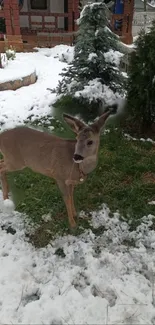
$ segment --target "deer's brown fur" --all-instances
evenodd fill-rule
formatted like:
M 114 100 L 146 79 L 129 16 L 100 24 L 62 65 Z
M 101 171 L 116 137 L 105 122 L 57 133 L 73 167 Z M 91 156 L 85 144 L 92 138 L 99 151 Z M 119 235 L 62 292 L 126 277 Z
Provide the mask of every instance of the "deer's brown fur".
M 76 212 L 74 205 L 73 193 L 75 185 L 85 180 L 87 174 L 91 172 L 96 166 L 97 162 L 100 136 L 100 131 L 111 112 L 109 111 L 101 116 L 98 120 L 89 126 L 70 115 L 64 114 L 64 118 L 65 120 L 77 135 L 76 140 L 64 139 L 47 133 L 24 127 L 20 127 L 5 131 L 0 136 L 0 150 L 3 155 L 3 160 L 0 161 L 0 173 L 4 200 L 7 199 L 9 190 L 7 180 L 6 173 L 23 169 L 27 167 L 34 171 L 55 179 L 56 182 L 62 194 L 67 210 L 70 225 L 72 228 L 76 226 L 75 218 Z

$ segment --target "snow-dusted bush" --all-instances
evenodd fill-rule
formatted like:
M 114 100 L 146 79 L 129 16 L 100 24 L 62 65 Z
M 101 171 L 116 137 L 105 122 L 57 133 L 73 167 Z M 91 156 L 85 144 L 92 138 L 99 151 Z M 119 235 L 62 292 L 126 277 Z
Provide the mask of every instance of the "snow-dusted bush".
M 74 50 L 74 58 L 62 74 L 62 78 L 57 88 L 57 93 L 73 97 L 78 97 L 81 102 L 96 102 L 105 101 L 109 96 L 105 96 L 105 89 L 114 96 L 119 97 L 123 92 L 124 80 L 119 70 L 119 65 L 122 54 L 118 51 L 119 47 L 119 42 L 118 37 L 111 32 L 107 26 L 108 22 L 106 15 L 105 4 L 100 2 L 86 5 L 82 11 L 79 20 L 78 19 L 79 29 Z
M 69 47 L 65 50 L 62 52 L 60 52 L 59 56 L 59 60 L 63 62 L 67 62 L 69 64 L 73 61 L 74 55 L 74 47 L 70 47 L 72 46 Z
M 7 58 L 7 60 L 14 60 L 16 57 L 16 51 L 11 45 L 9 49 L 6 49 L 5 53 Z

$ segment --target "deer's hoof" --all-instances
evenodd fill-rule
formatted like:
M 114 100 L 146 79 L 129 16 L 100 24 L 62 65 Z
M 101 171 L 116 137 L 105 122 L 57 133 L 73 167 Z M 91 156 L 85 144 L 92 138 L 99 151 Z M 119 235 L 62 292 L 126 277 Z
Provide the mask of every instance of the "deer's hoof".
M 79 220 L 79 214 L 77 212 L 75 216 L 74 217 L 77 224 Z
M 75 233 L 77 229 L 77 223 L 75 222 L 71 224 L 70 225 L 70 229 L 71 233 Z

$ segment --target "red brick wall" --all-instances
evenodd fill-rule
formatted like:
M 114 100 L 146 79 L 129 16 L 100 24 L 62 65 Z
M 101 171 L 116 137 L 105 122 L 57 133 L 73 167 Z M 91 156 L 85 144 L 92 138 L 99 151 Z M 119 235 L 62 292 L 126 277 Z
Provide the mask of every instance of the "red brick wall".
M 18 0 L 5 0 L 4 3 L 4 11 L 6 26 L 6 33 L 9 35 L 20 35 L 20 28 L 19 17 L 19 13 Z
M 73 23 L 74 25 L 74 30 L 77 30 L 77 26 L 75 22 L 75 21 L 79 16 L 79 10 L 78 8 L 79 4 L 79 0 L 68 0 L 68 4 L 69 20 L 69 32 L 73 31 Z

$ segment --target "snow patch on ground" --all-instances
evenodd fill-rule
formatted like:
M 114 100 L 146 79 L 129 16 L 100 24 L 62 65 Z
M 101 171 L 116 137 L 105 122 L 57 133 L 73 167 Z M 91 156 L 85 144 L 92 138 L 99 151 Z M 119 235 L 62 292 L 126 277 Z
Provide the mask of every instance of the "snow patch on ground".
M 73 46 L 63 45 L 58 45 L 54 47 L 49 49 L 47 48 L 37 48 L 36 46 L 35 50 L 39 51 L 39 53 L 48 57 L 53 56 L 51 57 L 58 58 L 59 58 L 60 61 L 70 63 L 72 62 L 74 55 L 74 48 Z
M 22 60 L 15 59 L 13 60 L 9 60 L 7 66 L 6 64 L 5 68 L 0 70 L 0 83 L 2 83 L 10 81 L 18 80 L 30 75 L 31 74 L 35 72 L 35 69 L 33 64 L 32 63 L 24 62 L 24 65 Z
M 136 231 L 129 232 L 129 226 L 124 222 L 120 222 L 119 215 L 115 214 L 114 218 L 110 218 L 108 208 L 104 205 L 101 211 L 92 214 L 92 223 L 96 229 L 100 226 L 104 228 L 104 233 L 97 237 L 92 231 L 87 231 L 78 237 L 70 236 L 58 238 L 45 248 L 35 249 L 27 240 L 25 233 L 24 218 L 20 213 L 14 212 L 7 214 L 0 211 L 0 289 L 1 295 L 0 302 L 0 323 L 5 324 L 127 324 L 154 324 L 155 316 L 155 301 L 153 284 L 155 265 L 155 232 L 151 229 L 153 216 L 144 217 L 141 224 Z M 63 249 L 64 257 L 56 255 L 57 249 Z M 2 205 L 2 201 L 0 201 L 0 210 Z
M 139 141 L 144 142 L 152 142 L 150 143 L 155 144 L 155 141 L 150 138 L 144 139 L 146 138 L 136 138 L 131 136 L 131 135 L 124 133 L 124 137 L 125 136 L 127 140 Z
M 154 205 L 155 205 L 155 201 L 151 201 L 147 204 Z
M 55 58 L 55 54 L 59 52 L 59 46 L 51 50 L 51 55 L 49 56 L 45 55 L 45 52 L 49 49 L 40 49 L 39 52 L 29 53 L 17 53 L 15 60 L 9 63 L 8 68 L 6 67 L 2 72 L 3 77 L 0 77 L 3 81 L 7 79 L 10 74 L 11 68 L 13 72 L 18 66 L 18 78 L 23 77 L 23 73 L 30 73 L 35 70 L 38 78 L 36 83 L 27 87 L 23 87 L 15 91 L 0 91 L 0 122 L 4 125 L 2 125 L 1 129 L 11 128 L 17 125 L 23 124 L 23 121 L 27 119 L 30 115 L 34 114 L 35 117 L 40 116 L 38 117 L 44 116 L 51 113 L 51 106 L 55 99 L 56 95 L 50 92 L 47 88 L 55 88 L 58 82 L 62 78 L 59 75 L 62 71 L 63 68 L 67 66 L 67 64 L 63 62 L 60 62 L 59 57 Z M 60 48 L 60 52 L 66 50 L 66 46 L 61 45 Z M 15 76 L 12 74 L 12 79 Z

